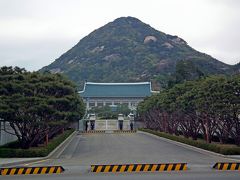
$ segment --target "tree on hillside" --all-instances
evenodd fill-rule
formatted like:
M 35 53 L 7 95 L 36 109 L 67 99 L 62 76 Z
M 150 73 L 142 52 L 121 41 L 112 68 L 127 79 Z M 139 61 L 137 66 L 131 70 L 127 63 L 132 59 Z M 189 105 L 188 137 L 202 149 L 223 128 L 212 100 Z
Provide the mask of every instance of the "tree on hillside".
M 0 70 L 0 119 L 8 122 L 13 129 L 14 133 L 17 137 L 21 147 L 26 149 L 32 146 L 36 146 L 44 141 L 44 138 L 53 136 L 63 128 L 72 122 L 81 118 L 84 113 L 84 104 L 77 93 L 75 85 L 70 81 L 58 74 L 55 75 L 48 73 L 41 74 L 36 72 L 31 73 L 17 67 L 16 68 L 8 67 L 2 67 Z
M 199 79 L 204 76 L 204 73 L 190 60 L 182 60 L 177 62 L 175 72 L 172 76 L 172 77 L 169 78 L 168 87 L 172 87 L 176 84 L 185 82 L 186 81 L 196 80 Z

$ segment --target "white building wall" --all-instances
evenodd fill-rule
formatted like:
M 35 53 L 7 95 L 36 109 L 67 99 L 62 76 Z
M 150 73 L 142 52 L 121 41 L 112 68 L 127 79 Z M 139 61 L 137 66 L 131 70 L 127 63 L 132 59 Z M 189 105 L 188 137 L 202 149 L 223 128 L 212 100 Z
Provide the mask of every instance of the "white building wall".
M 117 120 L 112 119 L 110 120 L 95 120 L 95 130 L 119 130 L 119 121 Z M 123 123 L 123 130 L 130 130 L 130 120 L 124 120 Z
M 10 142 L 17 140 L 17 137 L 14 135 L 10 134 L 6 132 L 5 131 L 4 129 L 8 130 L 6 131 L 14 132 L 12 128 L 10 126 L 8 122 L 0 122 L 0 145 L 3 145 Z
M 139 102 L 143 101 L 144 98 L 86 98 L 88 99 L 84 99 L 85 104 L 86 102 L 86 107 L 88 110 L 92 108 L 92 107 L 96 107 L 100 105 L 103 106 L 108 105 L 112 105 L 127 104 L 130 109 L 136 108 Z

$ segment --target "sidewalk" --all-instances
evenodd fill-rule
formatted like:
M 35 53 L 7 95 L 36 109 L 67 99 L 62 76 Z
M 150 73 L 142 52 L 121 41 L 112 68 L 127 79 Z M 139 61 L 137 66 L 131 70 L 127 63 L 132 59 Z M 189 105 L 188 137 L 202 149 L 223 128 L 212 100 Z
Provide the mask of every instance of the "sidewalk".
M 224 155 L 228 158 L 236 159 L 240 160 L 240 155 Z
M 24 162 L 22 163 L 26 162 L 38 160 L 43 158 L 0 158 L 0 168 L 2 166 L 6 166 L 8 164 L 19 163 Z

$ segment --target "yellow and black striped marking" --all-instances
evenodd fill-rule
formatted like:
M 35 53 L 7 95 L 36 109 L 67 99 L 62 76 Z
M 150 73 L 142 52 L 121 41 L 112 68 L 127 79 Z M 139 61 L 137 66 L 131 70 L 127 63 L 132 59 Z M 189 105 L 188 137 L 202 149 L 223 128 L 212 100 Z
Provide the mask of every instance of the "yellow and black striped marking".
M 91 172 L 101 173 L 104 172 L 150 172 L 169 171 L 180 171 L 187 170 L 187 163 L 169 163 L 165 164 L 133 164 L 115 165 L 91 165 Z
M 221 170 L 240 170 L 240 163 L 232 162 L 220 162 L 216 163 L 213 167 L 214 169 Z
M 89 131 L 82 131 L 83 134 L 87 134 L 90 133 L 88 134 L 95 133 L 105 133 L 105 130 L 91 130 Z
M 112 132 L 117 133 L 136 133 L 136 130 L 115 130 Z
M 51 174 L 56 173 L 58 174 L 63 172 L 64 170 L 65 169 L 61 166 L 46 166 L 44 167 L 21 167 L 5 168 L 1 168 L 0 171 L 0 175 L 19 175 L 36 174 Z
M 106 130 L 91 130 L 89 131 L 82 131 L 81 133 L 85 134 L 98 133 L 104 133 L 108 132 L 117 133 L 136 133 L 136 130 L 111 130 L 113 131 L 109 130 L 104 131 Z

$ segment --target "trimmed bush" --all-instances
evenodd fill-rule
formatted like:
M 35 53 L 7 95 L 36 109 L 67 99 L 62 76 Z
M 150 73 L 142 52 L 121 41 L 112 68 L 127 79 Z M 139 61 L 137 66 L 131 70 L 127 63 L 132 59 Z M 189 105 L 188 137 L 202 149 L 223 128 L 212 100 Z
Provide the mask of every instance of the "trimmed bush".
M 203 140 L 194 140 L 185 138 L 181 136 L 172 135 L 167 133 L 156 131 L 148 129 L 138 129 L 141 131 L 147 132 L 158 136 L 172 140 L 186 144 L 197 147 L 203 149 L 218 153 L 225 155 L 240 155 L 240 147 L 238 147 L 235 145 L 230 145 L 222 144 L 210 143 L 212 144 L 207 143 Z
M 0 147 L 0 157 L 4 158 L 17 157 L 44 157 L 46 156 L 52 151 L 68 137 L 75 131 L 71 129 L 64 132 L 64 133 L 57 136 L 51 140 L 50 140 L 48 145 L 43 147 L 33 147 L 29 149 L 17 149 L 13 147 L 17 147 L 18 142 L 17 141 L 9 143 Z

